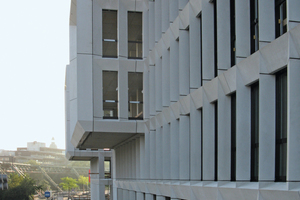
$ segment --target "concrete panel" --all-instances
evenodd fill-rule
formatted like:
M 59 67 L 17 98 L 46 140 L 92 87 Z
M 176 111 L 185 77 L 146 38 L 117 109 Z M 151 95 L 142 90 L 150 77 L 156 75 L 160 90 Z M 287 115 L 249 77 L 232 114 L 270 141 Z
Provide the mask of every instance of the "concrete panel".
M 92 4 L 92 0 L 77 0 L 77 53 L 88 54 L 92 54 Z

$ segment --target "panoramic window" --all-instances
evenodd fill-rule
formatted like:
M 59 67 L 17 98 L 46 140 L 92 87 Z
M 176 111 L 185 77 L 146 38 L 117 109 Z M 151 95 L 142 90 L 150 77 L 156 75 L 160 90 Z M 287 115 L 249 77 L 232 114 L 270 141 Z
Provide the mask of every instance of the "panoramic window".
M 231 66 L 234 66 L 236 63 L 236 52 L 235 54 L 236 48 L 236 38 L 235 17 L 235 0 L 230 0 L 230 27 L 231 43 Z
M 142 49 L 142 12 L 128 12 L 128 58 L 135 59 L 142 59 L 143 54 Z
M 259 83 L 257 82 L 251 86 L 251 181 L 258 181 L 259 153 Z
M 117 89 L 118 85 L 118 72 L 114 71 L 103 71 L 103 114 L 104 114 L 103 118 L 110 118 L 117 119 L 118 117 L 118 93 Z
M 280 36 L 286 32 L 287 32 L 287 15 L 286 0 L 275 0 L 275 14 L 276 34 L 276 38 Z
M 129 72 L 128 75 L 128 115 L 129 119 L 143 119 L 143 73 L 139 73 Z
M 250 2 L 250 9 L 251 27 L 251 53 L 252 53 L 256 52 L 259 48 L 259 42 L 258 33 L 259 29 L 258 20 L 258 0 L 253 0 L 251 1 Z
M 287 73 L 286 69 L 282 71 L 281 71 L 276 74 L 276 140 L 275 173 L 275 180 L 278 181 L 286 181 L 287 153 Z
M 109 10 L 103 10 L 102 13 L 102 21 L 103 19 L 102 26 L 102 43 L 103 53 L 103 57 L 106 57 L 117 58 L 118 51 L 117 37 L 117 11 Z
M 231 181 L 235 181 L 236 179 L 236 93 L 235 93 L 231 95 Z

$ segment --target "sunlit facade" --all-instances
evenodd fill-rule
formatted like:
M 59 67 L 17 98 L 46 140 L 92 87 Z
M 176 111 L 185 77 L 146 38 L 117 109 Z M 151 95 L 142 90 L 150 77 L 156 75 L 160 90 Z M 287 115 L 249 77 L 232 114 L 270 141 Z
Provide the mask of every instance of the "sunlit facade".
M 110 186 L 110 198 L 116 200 L 177 200 L 220 199 L 224 200 L 241 199 L 300 199 L 300 122 L 300 0 L 249 0 L 245 1 L 221 0 L 72 0 L 70 19 L 70 62 L 66 70 L 66 134 L 67 158 L 71 160 L 91 160 L 91 184 L 92 200 L 104 199 L 107 186 Z M 110 177 L 104 178 L 104 160 L 111 161 Z

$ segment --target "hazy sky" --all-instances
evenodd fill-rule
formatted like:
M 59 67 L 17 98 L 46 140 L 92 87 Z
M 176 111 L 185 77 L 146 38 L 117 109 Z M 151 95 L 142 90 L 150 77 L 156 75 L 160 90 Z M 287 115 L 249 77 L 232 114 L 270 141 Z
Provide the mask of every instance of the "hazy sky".
M 70 4 L 70 0 L 0 0 L 0 91 L 1 93 L 0 98 L 0 149 L 14 150 L 18 147 L 26 147 L 27 143 L 32 141 L 45 142 L 48 147 L 50 144 L 53 136 L 58 148 L 65 148 L 64 100 L 64 90 L 65 68 L 69 61 L 69 53 L 68 46 L 69 44 L 68 31 Z

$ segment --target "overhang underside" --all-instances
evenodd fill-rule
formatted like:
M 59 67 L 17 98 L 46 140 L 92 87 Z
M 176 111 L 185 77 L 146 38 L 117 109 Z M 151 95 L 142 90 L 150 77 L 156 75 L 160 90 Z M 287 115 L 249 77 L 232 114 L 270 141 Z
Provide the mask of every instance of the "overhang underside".
M 101 149 L 108 148 L 112 149 L 116 146 L 127 140 L 136 136 L 140 135 L 140 133 L 128 133 L 104 132 L 92 132 L 90 133 L 89 133 L 84 142 L 81 144 L 79 149 Z

